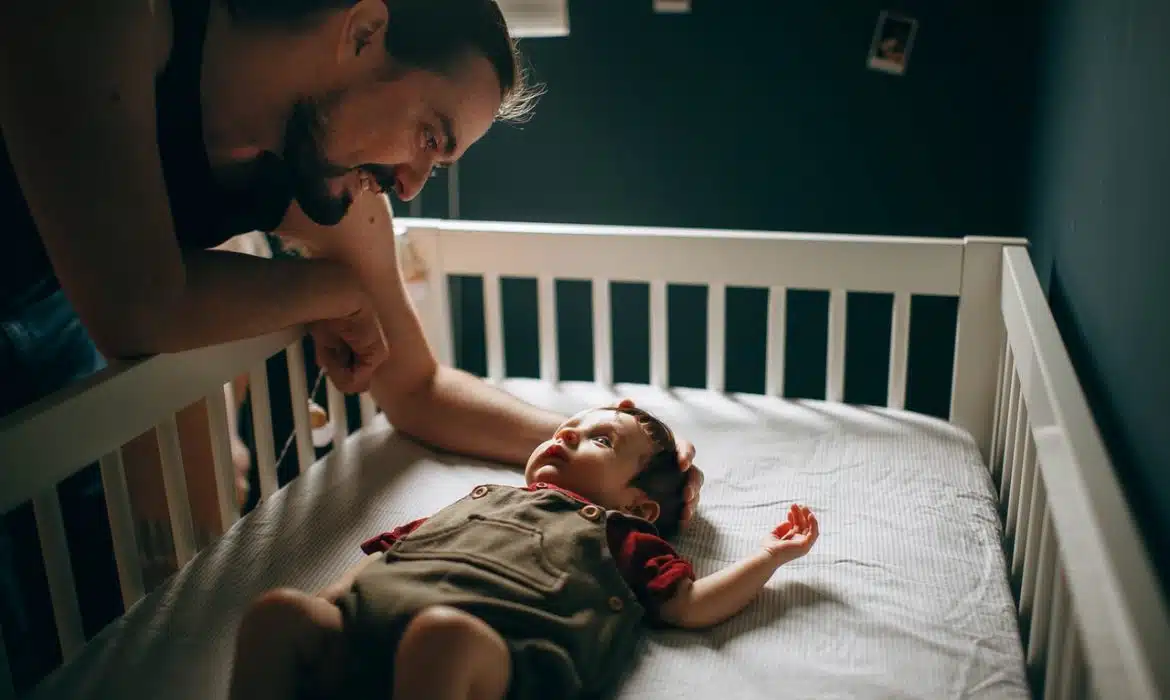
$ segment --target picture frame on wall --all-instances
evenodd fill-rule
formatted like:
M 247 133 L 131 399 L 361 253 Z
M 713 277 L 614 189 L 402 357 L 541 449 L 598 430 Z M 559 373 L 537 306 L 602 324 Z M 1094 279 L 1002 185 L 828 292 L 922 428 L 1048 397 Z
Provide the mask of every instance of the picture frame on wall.
M 907 68 L 908 61 L 918 28 L 918 21 L 913 18 L 896 14 L 883 10 L 880 14 L 872 38 L 867 61 L 868 69 L 899 76 L 904 75 Z

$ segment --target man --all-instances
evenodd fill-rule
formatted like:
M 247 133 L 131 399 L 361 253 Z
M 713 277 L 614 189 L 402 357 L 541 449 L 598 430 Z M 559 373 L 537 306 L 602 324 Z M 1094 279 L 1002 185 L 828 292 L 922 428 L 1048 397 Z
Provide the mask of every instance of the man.
M 319 360 L 343 391 L 370 389 L 391 420 L 404 431 L 439 447 L 517 463 L 562 420 L 433 360 L 398 276 L 386 192 L 406 202 L 418 194 L 434 168 L 455 161 L 498 120 L 524 118 L 533 100 L 497 6 L 488 0 L 69 0 L 55 3 L 16 2 L 0 4 L 0 183 L 0 387 L 0 416 L 102 367 L 105 359 L 186 350 L 307 323 L 317 343 Z M 315 259 L 266 259 L 207 249 L 254 229 L 304 241 Z M 691 470 L 696 494 L 702 473 Z

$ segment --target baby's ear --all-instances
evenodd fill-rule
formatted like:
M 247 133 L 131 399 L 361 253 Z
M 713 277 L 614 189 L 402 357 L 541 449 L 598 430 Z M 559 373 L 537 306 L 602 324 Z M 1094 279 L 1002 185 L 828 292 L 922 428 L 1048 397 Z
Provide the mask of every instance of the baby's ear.
M 649 522 L 653 523 L 659 518 L 661 511 L 659 504 L 640 490 L 638 490 L 633 503 L 625 508 L 624 510 L 632 515 L 643 518 Z
M 618 407 L 624 409 L 629 409 L 635 407 L 634 401 L 630 398 L 624 398 L 618 403 Z

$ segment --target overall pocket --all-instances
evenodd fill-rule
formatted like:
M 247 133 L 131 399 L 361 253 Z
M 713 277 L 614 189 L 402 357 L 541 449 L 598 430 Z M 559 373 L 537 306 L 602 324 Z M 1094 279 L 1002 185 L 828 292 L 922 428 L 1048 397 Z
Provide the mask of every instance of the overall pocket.
M 387 560 L 434 561 L 448 561 L 466 564 L 505 578 L 514 583 L 542 594 L 549 595 L 559 592 L 565 585 L 567 574 L 552 563 L 545 550 L 544 534 L 540 530 L 525 524 L 473 513 L 456 523 L 429 530 L 425 527 L 401 540 L 387 553 Z

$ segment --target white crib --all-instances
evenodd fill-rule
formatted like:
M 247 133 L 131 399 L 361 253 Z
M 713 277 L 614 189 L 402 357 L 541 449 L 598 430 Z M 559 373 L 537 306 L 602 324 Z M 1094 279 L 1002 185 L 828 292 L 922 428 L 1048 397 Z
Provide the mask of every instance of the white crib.
M 794 288 L 830 291 L 826 402 L 839 403 L 844 396 L 847 293 L 856 291 L 893 294 L 887 408 L 899 412 L 904 404 L 912 295 L 939 295 L 959 298 L 949 424 L 971 440 L 997 491 L 1003 574 L 1010 585 L 1032 692 L 1043 697 L 1170 698 L 1170 614 L 1021 239 L 936 239 L 733 231 L 631 228 L 401 219 L 396 224 L 400 251 L 417 257 L 416 305 L 439 360 L 450 363 L 453 358 L 448 275 L 482 275 L 489 380 L 506 384 L 500 284 L 501 277 L 537 277 L 541 382 L 545 388 L 558 386 L 556 279 L 591 280 L 596 386 L 612 385 L 610 281 L 649 282 L 651 387 L 667 391 L 667 284 L 707 285 L 707 394 L 724 396 L 726 287 L 730 286 L 768 289 L 766 390 L 773 407 L 784 405 L 786 291 Z M 119 449 L 152 425 L 157 430 L 177 560 L 187 568 L 196 557 L 215 556 L 222 541 L 198 551 L 188 499 L 174 413 L 207 396 L 224 540 L 251 532 L 236 514 L 222 387 L 231 377 L 250 372 L 258 466 L 263 500 L 278 496 L 265 359 L 287 350 L 299 464 L 313 463 L 299 330 L 119 366 L 0 421 L 0 502 L 5 512 L 32 498 L 66 670 L 82 655 L 96 668 L 113 658 L 120 636 L 137 629 L 116 623 L 87 644 L 84 638 L 55 485 L 82 466 L 100 459 L 123 599 L 131 617 L 133 605 L 177 595 L 174 580 L 146 597 Z M 342 479 L 344 456 L 332 455 L 313 467 L 330 479 Z M 363 433 L 382 421 L 368 395 L 361 397 Z M 87 698 L 93 691 L 49 678 L 52 692 Z M 344 426 L 342 396 L 330 385 L 330 414 Z M 295 499 L 284 499 L 282 507 L 314 508 L 310 486 Z M 0 655 L 0 697 L 13 696 L 6 660 Z M 333 443 L 339 455 L 363 439 L 338 432 Z M 704 509 L 716 504 L 705 491 Z M 207 630 L 228 637 L 231 630 Z

